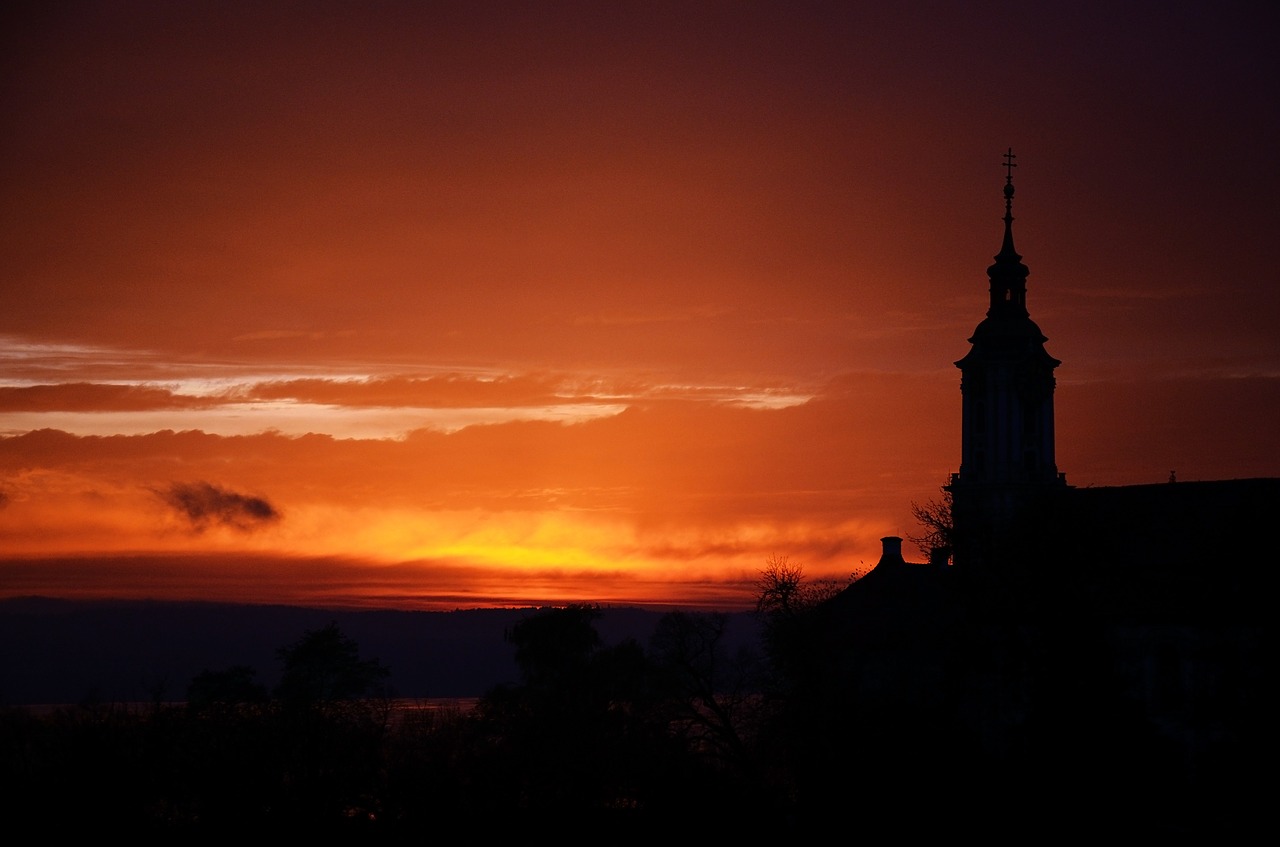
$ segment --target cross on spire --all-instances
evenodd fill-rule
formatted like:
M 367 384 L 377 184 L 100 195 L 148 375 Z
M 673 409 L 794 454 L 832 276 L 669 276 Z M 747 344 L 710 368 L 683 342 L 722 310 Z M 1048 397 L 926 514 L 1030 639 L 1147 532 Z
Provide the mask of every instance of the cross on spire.
M 1003 190 L 1006 203 L 1006 212 L 1005 219 L 1007 224 L 1012 221 L 1011 207 L 1015 190 L 1012 181 L 1012 169 L 1018 166 L 1012 161 L 1016 156 L 1010 147 L 1003 156 L 1005 160 L 1004 166 L 1006 169 L 1006 184 Z
M 1003 167 L 1005 167 L 1007 171 L 1006 182 L 1011 184 L 1012 176 L 1012 169 L 1018 166 L 1012 161 L 1016 156 L 1012 151 L 1011 146 L 1003 156 L 1006 161 Z

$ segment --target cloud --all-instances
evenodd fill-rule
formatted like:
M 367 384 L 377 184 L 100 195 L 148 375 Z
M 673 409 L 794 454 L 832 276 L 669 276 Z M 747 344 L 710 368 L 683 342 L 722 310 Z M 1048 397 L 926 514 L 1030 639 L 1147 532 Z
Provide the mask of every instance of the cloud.
M 552 405 L 574 402 L 584 397 L 580 392 L 571 392 L 559 379 L 540 375 L 504 376 L 493 378 L 480 378 L 460 374 L 423 378 L 399 376 L 358 379 L 309 378 L 262 382 L 248 390 L 248 397 L 259 400 L 287 400 L 348 406 L 477 407 Z M 595 399 L 589 392 L 584 399 Z
M 245 531 L 279 520 L 281 513 L 264 498 L 245 495 L 227 490 L 206 482 L 191 483 L 172 483 L 167 490 L 155 492 L 165 502 L 188 520 L 195 529 L 202 530 L 211 525 L 219 525 Z
M 78 382 L 73 383 L 20 386 L 0 386 L 0 411 L 17 412 L 70 411 L 76 412 L 135 411 L 166 409 L 208 409 L 220 402 L 213 399 L 177 394 L 167 389 L 154 386 Z
M 352 408 L 489 409 L 550 409 L 588 405 L 614 409 L 621 403 L 690 400 L 771 406 L 793 405 L 810 397 L 806 389 L 780 384 L 690 384 L 632 377 L 535 373 L 482 376 L 454 373 L 433 377 L 393 376 L 350 378 L 301 378 L 260 381 L 245 388 L 235 398 L 247 402 L 288 402 Z

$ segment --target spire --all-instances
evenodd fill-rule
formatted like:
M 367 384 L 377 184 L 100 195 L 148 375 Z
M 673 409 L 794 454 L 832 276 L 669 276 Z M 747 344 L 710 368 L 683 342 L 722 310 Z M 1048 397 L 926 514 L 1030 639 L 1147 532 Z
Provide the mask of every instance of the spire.
M 992 317 L 1001 316 L 1024 317 L 1028 315 L 1025 303 L 1025 284 L 1029 271 L 1014 248 L 1012 204 L 1015 191 L 1012 179 L 1015 155 L 1010 147 L 1002 157 L 1006 160 L 1002 166 L 1006 169 L 1006 181 L 1003 191 L 1005 200 L 1004 233 L 1000 252 L 994 258 L 996 262 L 987 269 L 990 282 L 990 307 L 987 314 Z
M 1014 218 L 1012 214 L 1012 201 L 1015 193 L 1015 189 L 1012 182 L 1012 171 L 1017 165 L 1013 161 L 1016 156 L 1010 147 L 1003 157 L 1005 159 L 1006 181 L 1003 191 L 1005 199 L 1004 234 L 1002 248 L 999 255 L 994 258 L 998 260 L 1004 257 L 1012 258 L 1015 262 L 1021 258 L 1016 252 L 1013 242 L 1012 225 Z

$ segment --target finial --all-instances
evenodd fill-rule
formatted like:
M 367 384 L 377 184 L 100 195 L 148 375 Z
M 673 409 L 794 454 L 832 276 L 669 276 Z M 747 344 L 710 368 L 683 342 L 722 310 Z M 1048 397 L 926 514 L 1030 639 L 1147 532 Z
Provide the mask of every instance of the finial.
M 1002 155 L 1005 160 L 1002 166 L 1006 171 L 1006 183 L 1003 190 L 1005 200 L 1004 229 L 1004 237 L 1001 252 L 995 257 L 999 260 L 1010 260 L 1016 263 L 1020 260 L 1013 243 L 1012 224 L 1014 217 L 1012 213 L 1012 202 L 1015 191 L 1012 181 L 1013 168 L 1018 167 L 1013 160 L 1017 157 L 1010 146 L 1006 153 Z
M 1005 167 L 1007 171 L 1006 182 L 1011 184 L 1012 178 L 1012 169 L 1018 166 L 1012 161 L 1017 156 L 1012 151 L 1011 146 L 1003 156 L 1006 161 L 1003 167 Z
M 1014 187 L 1012 183 L 1012 169 L 1018 166 L 1013 161 L 1016 156 L 1010 147 L 1003 157 L 1005 161 L 1004 167 L 1006 168 L 1006 184 L 1003 191 L 1006 199 L 1006 215 L 1011 214 L 1011 202 L 1014 195 Z

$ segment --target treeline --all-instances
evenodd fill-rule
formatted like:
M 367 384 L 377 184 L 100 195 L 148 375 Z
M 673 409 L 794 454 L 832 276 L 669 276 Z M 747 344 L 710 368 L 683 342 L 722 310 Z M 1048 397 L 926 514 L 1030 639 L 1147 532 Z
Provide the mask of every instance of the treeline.
M 278 650 L 284 672 L 271 690 L 256 681 L 256 670 L 241 666 L 206 671 L 193 678 L 183 707 L 158 703 L 148 708 L 87 704 L 38 714 L 16 707 L 0 713 L 5 806 L 37 831 L 189 833 L 280 832 L 418 834 L 466 827 L 477 834 L 537 826 L 606 828 L 605 842 L 696 820 L 730 830 L 742 815 L 787 815 L 793 805 L 785 774 L 760 759 L 759 742 L 768 718 L 767 665 L 750 649 L 725 654 L 726 615 L 673 613 L 662 618 L 647 646 L 630 640 L 606 647 L 596 631 L 597 607 L 573 605 L 539 610 L 505 633 L 520 670 L 520 682 L 490 689 L 472 709 L 395 710 L 383 684 L 389 668 L 359 656 L 359 645 L 331 623 Z
M 963 686 L 977 677 L 980 646 L 964 640 L 980 630 L 949 628 L 906 644 L 898 634 L 873 647 L 834 641 L 828 612 L 833 588 L 804 585 L 797 569 L 767 571 L 758 603 L 760 644 L 727 649 L 725 614 L 673 613 L 663 616 L 647 642 L 603 643 L 596 626 L 601 610 L 586 604 L 540 609 L 506 631 L 520 679 L 488 689 L 472 708 L 397 711 L 385 683 L 389 671 L 332 623 L 278 650 L 283 673 L 269 690 L 247 666 L 208 670 L 191 680 L 185 705 L 130 709 L 94 703 L 38 715 L 18 707 L 0 711 L 0 761 L 5 818 L 39 834 L 235 835 L 462 839 L 516 837 L 565 843 L 634 844 L 701 838 L 761 840 L 828 837 L 835 829 L 894 839 L 980 833 L 1001 838 L 1085 835 L 1104 825 L 1115 834 L 1188 835 L 1198 821 L 1212 821 L 1221 835 L 1224 808 L 1247 813 L 1246 797 L 1213 796 L 1176 780 L 1177 767 L 1140 720 L 1103 698 L 1106 688 L 1046 652 L 1034 679 L 1005 678 L 1000 685 L 1032 691 L 1032 721 L 994 746 L 982 733 L 1003 723 L 1000 713 L 965 714 Z M 1054 680 L 1049 696 L 1034 693 L 1040 680 Z M 1062 655 L 1082 656 L 1073 638 Z

